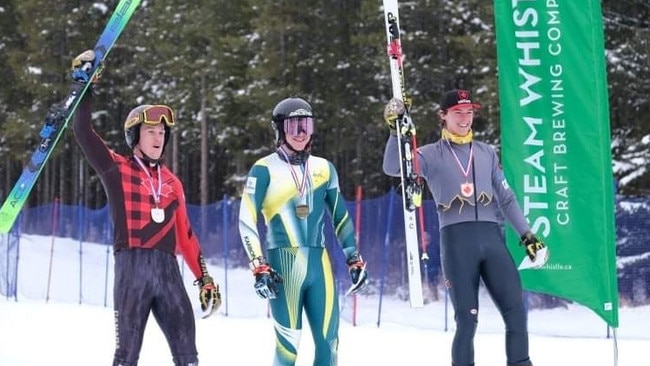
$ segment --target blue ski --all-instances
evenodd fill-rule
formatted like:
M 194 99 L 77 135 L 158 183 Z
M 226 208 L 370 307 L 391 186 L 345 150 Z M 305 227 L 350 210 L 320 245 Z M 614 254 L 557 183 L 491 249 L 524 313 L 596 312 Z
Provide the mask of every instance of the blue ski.
M 0 233 L 7 233 L 12 227 L 26 201 L 42 170 L 57 143 L 64 132 L 82 97 L 88 89 L 88 83 L 84 83 L 73 86 L 69 94 L 63 101 L 52 108 L 45 119 L 44 125 L 39 134 L 41 140 L 23 170 L 21 175 L 7 196 L 0 210 Z M 142 0 L 121 0 L 116 7 L 103 32 L 94 47 L 95 59 L 93 66 L 90 72 L 90 81 L 96 75 L 102 63 L 117 40 L 141 1 Z

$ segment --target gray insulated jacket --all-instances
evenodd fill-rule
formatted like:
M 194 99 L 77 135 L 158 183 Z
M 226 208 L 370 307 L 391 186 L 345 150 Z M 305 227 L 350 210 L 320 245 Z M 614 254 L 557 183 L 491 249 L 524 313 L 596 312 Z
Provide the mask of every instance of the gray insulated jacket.
M 427 184 L 436 204 L 440 228 L 462 222 L 480 221 L 489 222 L 500 222 L 498 211 L 500 208 L 504 216 L 520 236 L 530 229 L 513 193 L 510 189 L 504 175 L 498 158 L 493 148 L 486 144 L 478 141 L 473 141 L 469 144 L 457 144 L 440 138 L 437 142 L 418 147 L 417 157 L 421 173 Z M 400 177 L 400 164 L 397 137 L 391 134 L 387 142 L 383 159 L 383 171 L 390 176 Z M 467 182 L 473 184 L 473 193 L 467 197 L 461 193 L 461 185 Z M 473 149 L 473 166 L 468 166 L 471 146 Z M 467 170 L 468 174 L 466 179 L 462 170 Z

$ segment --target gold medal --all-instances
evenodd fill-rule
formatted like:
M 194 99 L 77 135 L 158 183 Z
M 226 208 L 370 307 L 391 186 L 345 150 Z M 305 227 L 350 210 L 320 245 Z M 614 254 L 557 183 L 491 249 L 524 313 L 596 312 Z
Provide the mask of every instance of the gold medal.
M 306 219 L 309 214 L 309 206 L 305 204 L 299 204 L 295 206 L 295 212 L 297 217 L 301 219 Z
M 472 196 L 474 192 L 474 185 L 471 183 L 470 183 L 467 182 L 460 185 L 461 193 L 464 197 L 468 197 L 468 198 Z

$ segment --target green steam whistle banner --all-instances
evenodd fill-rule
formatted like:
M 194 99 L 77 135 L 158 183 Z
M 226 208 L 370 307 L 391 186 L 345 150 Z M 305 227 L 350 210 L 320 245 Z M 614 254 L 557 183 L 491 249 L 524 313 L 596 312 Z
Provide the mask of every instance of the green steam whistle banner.
M 497 43 L 502 144 L 501 157 L 507 178 L 535 234 L 547 244 L 550 254 L 549 261 L 540 269 L 519 269 L 525 289 L 560 297 L 580 303 L 591 309 L 613 327 L 618 327 L 618 310 L 614 215 L 614 190 L 610 144 L 611 144 L 602 16 L 599 0 L 494 0 Z M 508 246 L 517 264 L 524 262 L 525 253 L 518 243 L 518 236 L 508 228 Z

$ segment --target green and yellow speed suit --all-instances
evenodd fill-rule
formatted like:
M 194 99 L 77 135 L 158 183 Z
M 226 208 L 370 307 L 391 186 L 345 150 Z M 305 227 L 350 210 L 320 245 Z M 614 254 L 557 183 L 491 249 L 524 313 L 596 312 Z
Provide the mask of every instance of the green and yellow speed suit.
M 324 158 L 309 156 L 303 164 L 291 164 L 282 156 L 276 152 L 257 161 L 249 172 L 242 196 L 239 218 L 239 228 L 242 241 L 249 258 L 266 257 L 269 265 L 283 277 L 283 283 L 278 286 L 277 298 L 270 300 L 276 335 L 276 348 L 274 365 L 295 365 L 302 326 L 303 309 L 309 324 L 315 344 L 314 365 L 324 366 L 337 365 L 337 355 L 339 319 L 338 297 L 329 254 L 325 246 L 324 226 L 327 208 L 330 215 L 335 233 L 347 259 L 357 251 L 353 224 L 339 188 L 338 175 L 333 164 Z M 262 253 L 261 240 L 257 228 L 258 216 L 261 212 L 264 218 L 267 230 L 266 237 L 266 256 Z

